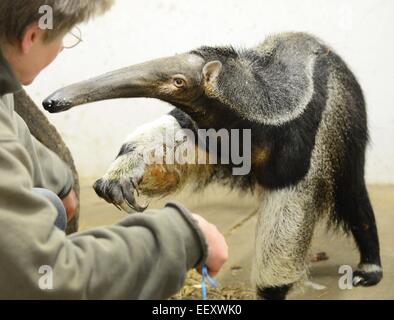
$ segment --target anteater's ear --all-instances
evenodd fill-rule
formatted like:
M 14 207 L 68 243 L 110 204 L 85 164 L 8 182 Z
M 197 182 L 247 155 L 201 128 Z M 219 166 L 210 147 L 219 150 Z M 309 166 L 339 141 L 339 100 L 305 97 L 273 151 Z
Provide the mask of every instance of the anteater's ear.
M 203 75 L 205 84 L 212 84 L 212 82 L 216 80 L 220 73 L 222 69 L 222 64 L 220 61 L 216 60 L 214 61 L 209 62 L 204 66 L 203 71 Z

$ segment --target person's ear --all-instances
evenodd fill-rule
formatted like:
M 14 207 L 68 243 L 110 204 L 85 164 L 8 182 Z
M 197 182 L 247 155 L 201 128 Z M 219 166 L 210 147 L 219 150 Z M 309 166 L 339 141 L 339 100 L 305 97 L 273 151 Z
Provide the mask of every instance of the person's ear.
M 40 30 L 39 31 L 38 25 L 34 24 L 28 26 L 25 31 L 22 37 L 21 42 L 21 49 L 23 54 L 25 54 L 29 53 L 34 44 L 37 40 L 38 39 Z
M 221 62 L 217 60 L 209 62 L 204 66 L 203 71 L 203 76 L 206 84 L 212 83 L 219 75 L 223 67 Z

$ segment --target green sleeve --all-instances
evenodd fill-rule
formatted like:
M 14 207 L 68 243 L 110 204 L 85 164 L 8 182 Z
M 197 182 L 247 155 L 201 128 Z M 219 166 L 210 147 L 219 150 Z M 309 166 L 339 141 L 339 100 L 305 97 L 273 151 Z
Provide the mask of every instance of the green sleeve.
M 175 204 L 171 204 L 160 210 L 151 210 L 146 213 L 131 215 L 114 225 L 96 228 L 68 237 L 53 225 L 57 214 L 54 207 L 45 199 L 32 192 L 34 167 L 30 154 L 15 136 L 12 123 L 5 113 L 0 110 L 0 244 L 0 299 L 165 299 L 178 291 L 183 285 L 187 270 L 200 264 L 205 260 L 207 249 L 204 237 L 196 223 L 186 210 Z M 46 276 L 50 277 L 52 289 L 42 288 L 42 278 Z M 50 268 L 50 273 L 42 274 L 42 268 Z
M 160 210 L 151 210 L 146 213 L 132 215 L 115 225 L 97 228 L 67 237 L 53 225 L 57 214 L 50 203 L 32 192 L 32 181 L 29 177 L 31 167 L 28 154 L 14 141 L 2 141 L 0 151 L 0 161 L 2 165 L 0 171 L 0 241 L 2 245 L 0 249 L 1 262 L 0 267 L 0 298 L 59 299 L 164 299 L 174 294 L 182 287 L 187 270 L 196 266 L 203 262 L 207 251 L 204 238 L 192 218 L 182 210 L 173 205 Z M 41 275 L 39 271 L 42 266 L 49 266 L 53 271 L 53 290 L 42 290 L 39 286 Z
M 73 186 L 74 182 L 71 169 L 53 152 L 46 147 L 33 136 L 31 134 L 24 120 L 14 111 L 14 117 L 17 128 L 19 141 L 22 143 L 30 155 L 34 169 L 33 174 L 33 179 L 34 187 L 40 187 L 48 189 L 54 192 L 61 198 L 65 197 L 69 193 Z

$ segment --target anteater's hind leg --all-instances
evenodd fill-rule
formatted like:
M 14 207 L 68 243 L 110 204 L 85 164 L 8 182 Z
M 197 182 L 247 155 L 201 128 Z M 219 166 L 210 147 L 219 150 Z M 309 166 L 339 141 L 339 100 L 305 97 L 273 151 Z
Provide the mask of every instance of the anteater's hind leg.
M 369 286 L 377 284 L 381 279 L 383 275 L 381 264 L 379 249 L 379 243 L 377 229 L 374 214 L 365 185 L 363 174 L 363 170 L 359 175 L 354 174 L 353 177 L 359 177 L 355 179 L 343 179 L 344 183 L 338 184 L 336 192 L 336 209 L 335 213 L 337 222 L 343 223 L 345 230 L 351 232 L 354 238 L 360 254 L 360 262 L 357 269 L 353 275 L 353 284 L 356 286 L 360 285 L 365 286 Z
M 365 187 L 364 185 L 358 195 L 349 200 L 354 202 L 351 206 L 355 214 L 349 215 L 349 225 L 360 253 L 360 262 L 357 269 L 354 273 L 353 284 L 356 286 L 360 285 L 365 286 L 369 286 L 377 284 L 381 279 L 383 275 L 381 264 L 379 249 L 379 243 L 377 229 L 373 210 Z
M 264 193 L 264 197 L 260 209 L 256 233 L 256 246 L 253 281 L 254 281 L 257 289 L 257 296 L 261 299 L 285 299 L 286 295 L 293 284 L 305 278 L 307 274 L 307 266 L 309 262 L 308 256 L 310 244 L 316 219 L 316 210 L 313 199 L 307 189 L 297 186 L 274 191 L 268 191 Z

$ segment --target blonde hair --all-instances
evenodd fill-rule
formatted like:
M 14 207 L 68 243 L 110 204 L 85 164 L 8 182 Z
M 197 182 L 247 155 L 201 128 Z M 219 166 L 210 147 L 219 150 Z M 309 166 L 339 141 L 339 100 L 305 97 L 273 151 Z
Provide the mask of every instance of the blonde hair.
M 45 39 L 48 41 L 52 40 L 72 29 L 76 25 L 80 23 L 85 22 L 94 17 L 105 13 L 113 4 L 115 0 L 28 0 L 0 0 L 0 43 L 10 43 L 22 39 L 24 33 L 27 27 L 33 23 L 38 22 L 42 15 L 39 11 L 41 7 L 46 5 L 51 7 L 53 11 L 53 29 L 49 30 L 45 30 Z

